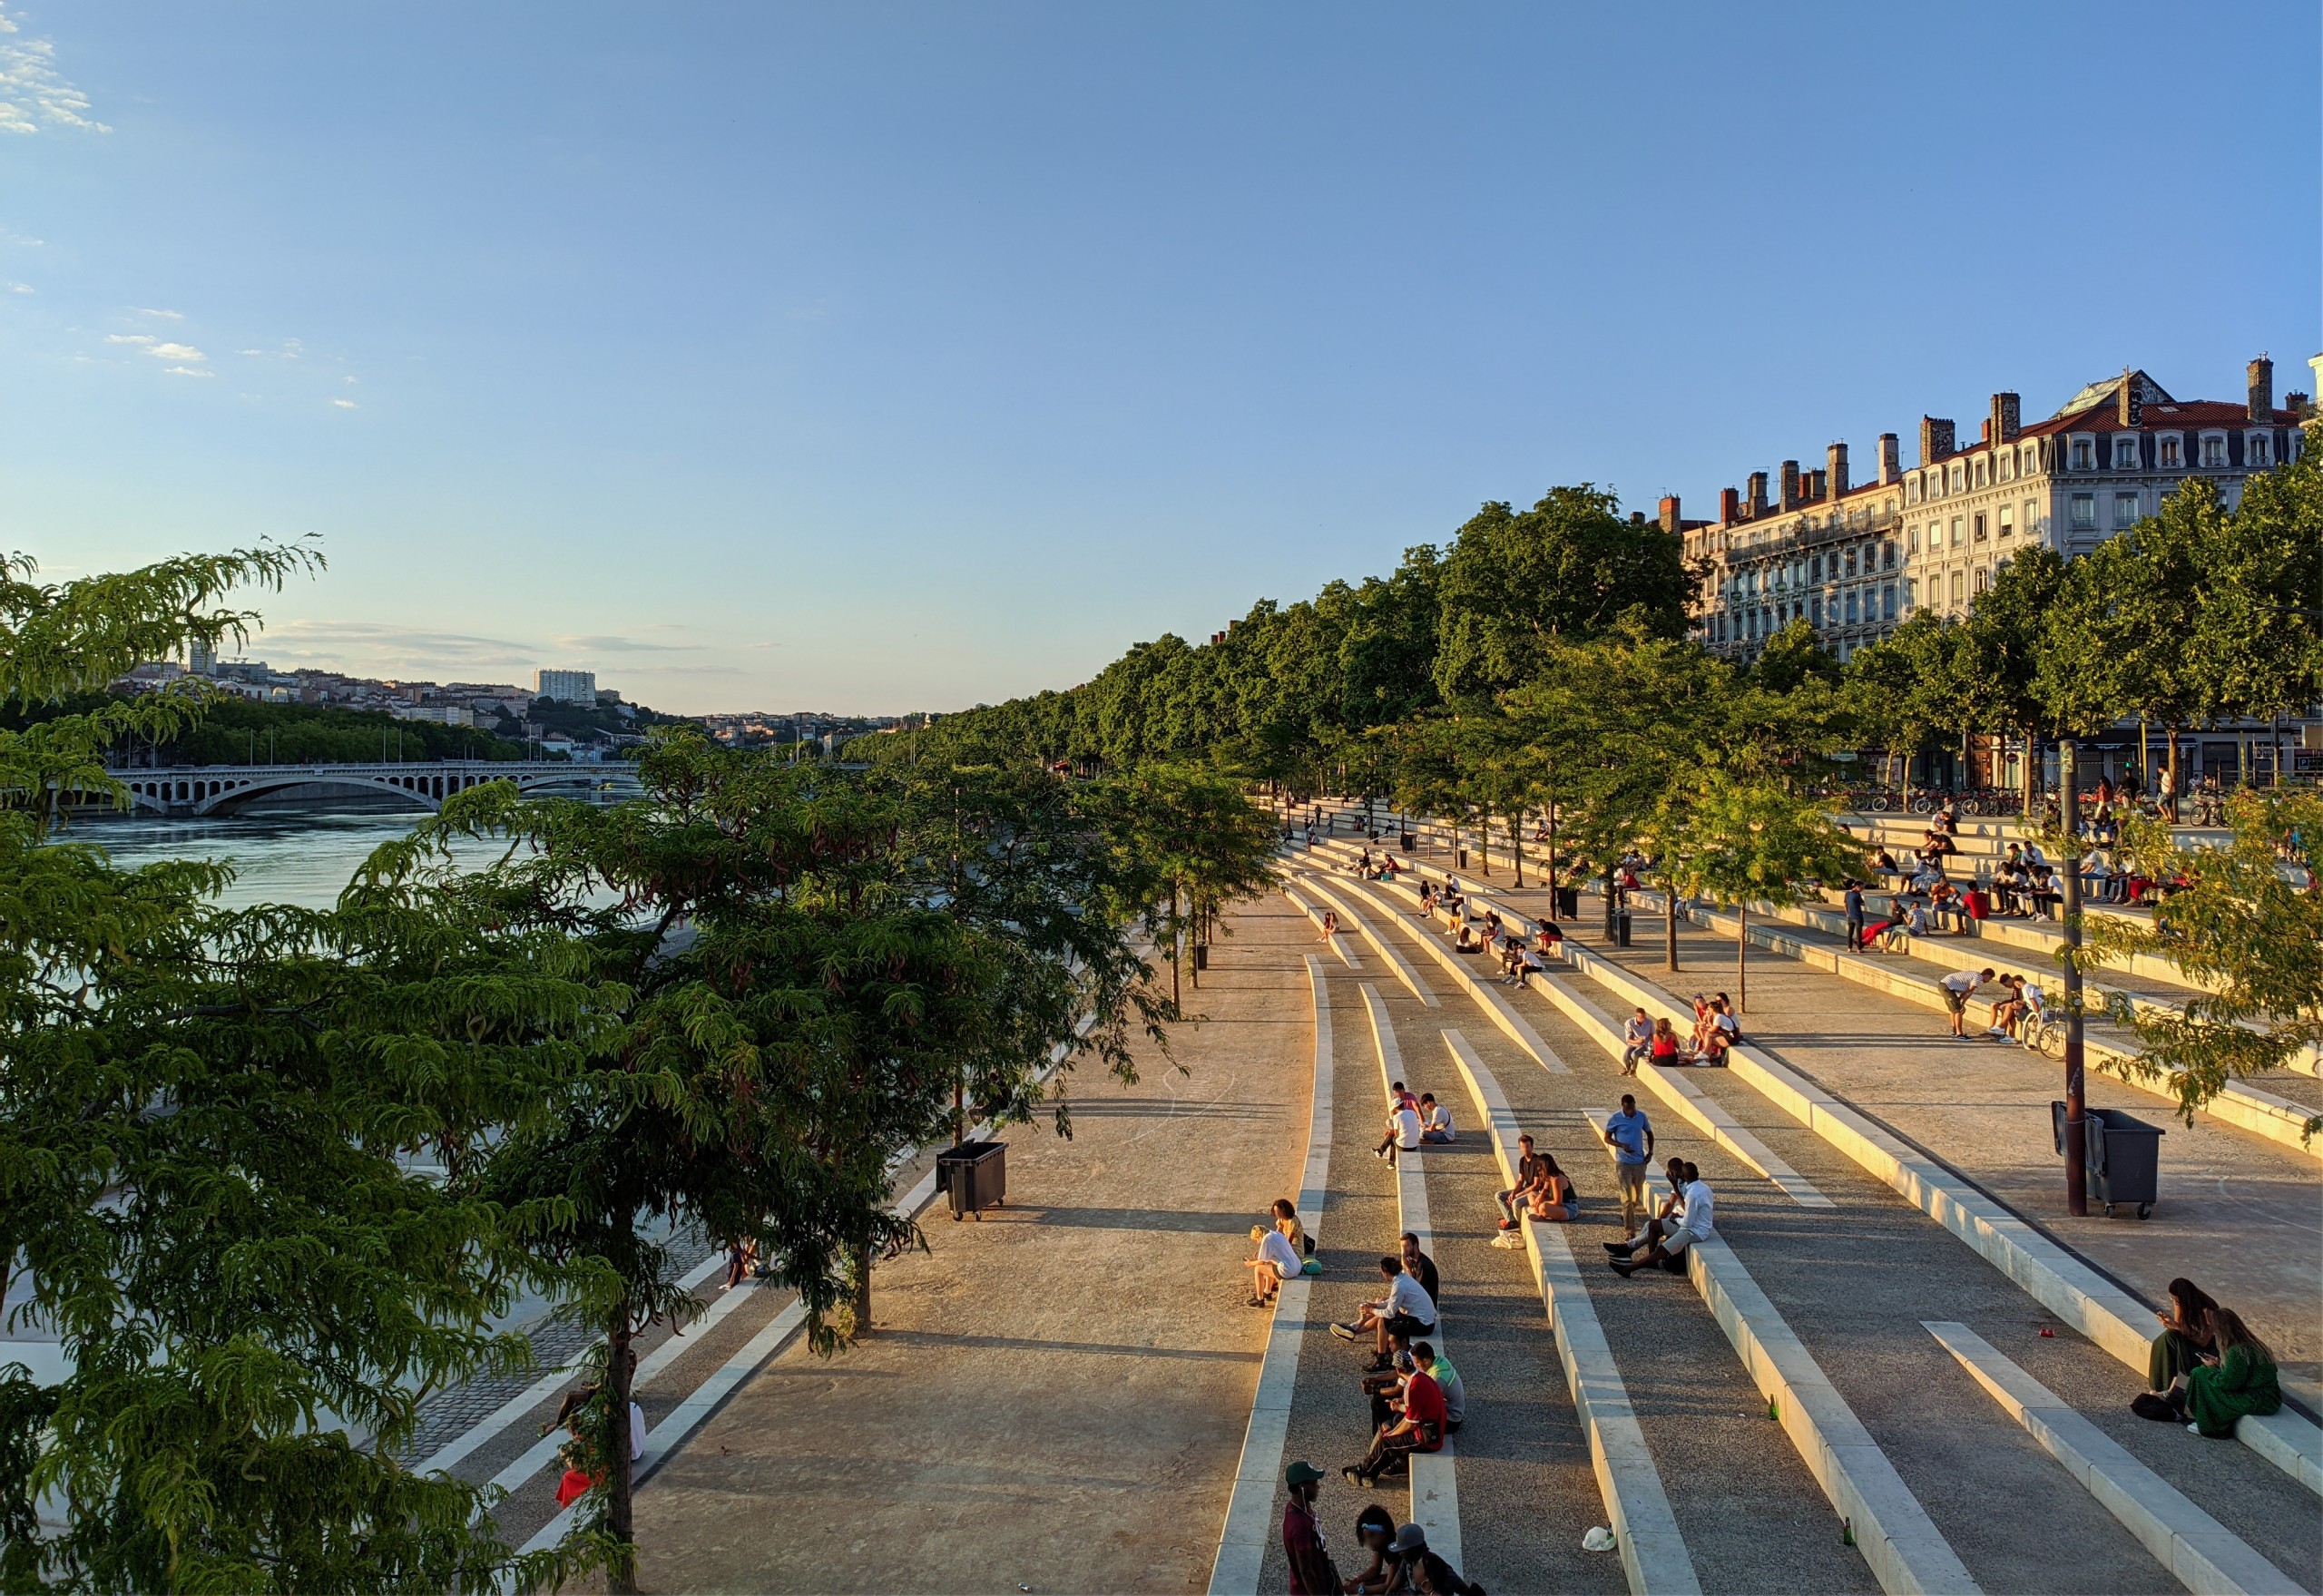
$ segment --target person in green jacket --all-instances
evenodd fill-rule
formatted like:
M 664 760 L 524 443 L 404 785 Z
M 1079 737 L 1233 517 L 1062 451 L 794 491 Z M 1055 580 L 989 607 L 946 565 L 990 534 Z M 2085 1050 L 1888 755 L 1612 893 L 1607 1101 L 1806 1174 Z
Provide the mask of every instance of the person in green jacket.
M 2281 1405 L 2275 1363 L 2269 1349 L 2230 1308 L 2213 1307 L 2206 1317 L 2218 1362 L 2197 1366 L 2190 1373 L 2185 1391 L 2186 1409 L 2191 1418 L 2187 1429 L 2211 1438 L 2230 1438 L 2242 1415 L 2273 1414 Z

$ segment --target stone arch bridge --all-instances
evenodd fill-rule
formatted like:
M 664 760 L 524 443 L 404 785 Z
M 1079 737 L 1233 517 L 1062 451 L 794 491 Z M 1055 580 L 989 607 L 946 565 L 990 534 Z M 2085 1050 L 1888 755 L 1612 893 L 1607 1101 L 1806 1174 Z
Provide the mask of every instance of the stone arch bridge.
M 514 780 L 524 792 L 585 797 L 631 797 L 641 791 L 634 771 L 626 765 L 556 761 L 446 761 L 214 766 L 118 769 L 108 772 L 130 789 L 137 813 L 185 818 L 230 812 L 255 798 L 285 795 L 310 796 L 318 802 L 357 794 L 385 794 L 432 810 L 455 793 L 492 780 Z

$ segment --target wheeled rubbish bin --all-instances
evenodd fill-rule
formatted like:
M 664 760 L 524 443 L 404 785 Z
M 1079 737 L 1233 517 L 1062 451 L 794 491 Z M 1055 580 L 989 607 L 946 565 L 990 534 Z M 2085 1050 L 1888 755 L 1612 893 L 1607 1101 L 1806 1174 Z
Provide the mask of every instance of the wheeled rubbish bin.
M 971 1214 L 979 1219 L 984 1207 L 1003 1205 L 1005 1192 L 1005 1142 L 990 1140 L 971 1140 L 944 1150 L 936 1157 L 937 1189 L 948 1195 L 950 1210 L 955 1222 Z
M 2117 1206 L 2135 1206 L 2137 1219 L 2147 1219 L 2158 1198 L 2158 1145 L 2166 1130 L 2120 1110 L 2090 1108 L 2084 1110 L 2084 1169 L 2090 1198 L 2102 1204 L 2105 1215 L 2112 1216 Z M 2053 1136 L 2059 1156 L 2064 1154 L 2065 1102 L 2053 1100 Z

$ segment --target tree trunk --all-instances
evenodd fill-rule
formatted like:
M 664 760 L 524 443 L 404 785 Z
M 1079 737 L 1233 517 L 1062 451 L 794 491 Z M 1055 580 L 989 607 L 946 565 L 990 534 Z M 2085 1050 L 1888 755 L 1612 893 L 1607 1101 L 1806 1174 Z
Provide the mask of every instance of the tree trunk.
M 867 1337 L 871 1331 L 871 1278 L 872 1257 L 867 1242 L 857 1249 L 854 1259 L 854 1337 L 858 1341 Z
M 2166 773 L 2165 801 L 2163 808 L 2164 818 L 2169 823 L 2175 824 L 2178 818 L 2178 800 L 2180 789 L 2180 739 L 2179 729 L 2173 720 L 2167 729 Z
M 1678 922 L 1679 904 L 1678 896 L 1673 886 L 1665 884 L 1665 964 L 1668 970 L 1673 972 L 1680 970 L 1678 945 Z
M 1737 966 L 1735 1005 L 1738 1019 L 1747 1012 L 1747 905 L 1738 900 Z
M 608 1327 L 607 1384 L 611 1393 L 611 1415 L 605 1430 L 610 1442 L 606 1464 L 608 1474 L 607 1532 L 615 1543 L 607 1566 L 608 1589 L 617 1596 L 634 1596 L 636 1591 L 633 1532 L 633 1486 L 629 1411 L 632 1387 L 631 1355 L 631 1305 L 625 1293 L 616 1306 Z
M 1606 944 L 1610 946 L 1616 941 L 1618 882 L 1615 867 L 1610 864 L 1606 867 L 1604 895 L 1605 903 L 1604 916 L 1604 934 Z
M 1488 805 L 1480 806 L 1478 835 L 1481 874 L 1487 878 L 1491 876 L 1489 846 L 1489 831 L 1492 814 Z
M 1514 812 L 1511 833 L 1511 845 L 1514 859 L 1514 890 L 1523 891 L 1524 887 L 1524 841 L 1522 833 L 1525 806 L 1519 804 Z
M 1556 895 L 1557 884 L 1556 832 L 1558 818 L 1553 791 L 1545 808 L 1545 815 L 1548 835 L 1546 866 L 1548 885 L 1551 894 L 1551 902 L 1547 918 L 1554 921 L 1557 915 Z
M 2040 786 L 2040 767 L 2037 755 L 2037 739 L 2034 729 L 2029 725 L 2023 729 L 2025 747 L 2022 815 L 2029 825 L 2036 814 Z

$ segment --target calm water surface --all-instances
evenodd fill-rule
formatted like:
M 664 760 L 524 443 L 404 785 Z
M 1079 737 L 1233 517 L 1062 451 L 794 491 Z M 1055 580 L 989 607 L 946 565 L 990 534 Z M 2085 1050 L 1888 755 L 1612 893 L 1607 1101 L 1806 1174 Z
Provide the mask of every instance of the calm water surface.
M 107 818 L 77 823 L 64 837 L 103 847 L 117 865 L 131 867 L 173 858 L 206 858 L 231 864 L 237 876 L 220 900 L 229 907 L 271 902 L 318 908 L 329 907 L 368 855 L 381 844 L 407 835 L 422 814 L 371 811 L 345 813 L 318 812 L 181 820 Z M 476 847 L 479 859 L 491 850 Z

